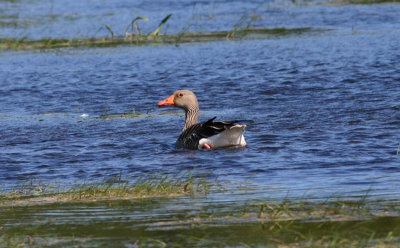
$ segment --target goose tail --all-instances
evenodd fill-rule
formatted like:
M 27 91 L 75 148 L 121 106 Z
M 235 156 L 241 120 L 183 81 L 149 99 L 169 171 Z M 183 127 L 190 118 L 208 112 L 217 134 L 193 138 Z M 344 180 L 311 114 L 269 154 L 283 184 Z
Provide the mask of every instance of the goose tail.
M 238 124 L 231 127 L 216 135 L 206 138 L 204 138 L 200 139 L 198 147 L 200 149 L 204 149 L 230 147 L 246 146 L 246 144 L 247 144 L 243 135 L 243 133 L 246 127 L 246 125 L 240 125 Z

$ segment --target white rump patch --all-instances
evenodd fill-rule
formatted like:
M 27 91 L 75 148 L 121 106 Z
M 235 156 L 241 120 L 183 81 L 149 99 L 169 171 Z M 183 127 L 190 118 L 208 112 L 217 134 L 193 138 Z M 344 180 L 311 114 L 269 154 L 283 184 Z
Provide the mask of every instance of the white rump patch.
M 213 148 L 219 148 L 233 146 L 245 146 L 246 144 L 245 137 L 244 139 L 243 133 L 246 127 L 246 125 L 236 125 L 216 135 L 208 137 L 209 138 L 202 138 L 199 142 L 198 149 L 202 149 L 204 148 L 204 144 L 208 144 Z

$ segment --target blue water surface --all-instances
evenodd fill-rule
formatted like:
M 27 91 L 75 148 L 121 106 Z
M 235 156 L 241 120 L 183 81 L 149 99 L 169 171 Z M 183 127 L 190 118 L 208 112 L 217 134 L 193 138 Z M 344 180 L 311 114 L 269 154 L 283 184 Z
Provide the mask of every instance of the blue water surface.
M 0 185 L 8 189 L 24 181 L 33 179 L 64 185 L 100 180 L 121 174 L 128 177 L 162 174 L 178 177 L 190 173 L 206 177 L 210 180 L 229 182 L 234 186 L 246 183 L 257 189 L 254 194 L 264 197 L 302 196 L 308 194 L 321 198 L 333 195 L 359 196 L 367 193 L 379 197 L 397 199 L 400 195 L 400 157 L 397 153 L 400 140 L 398 132 L 400 124 L 400 34 L 397 19 L 400 9 L 399 4 L 326 6 L 322 5 L 261 5 L 257 2 L 235 2 L 232 7 L 227 1 L 215 1 L 158 3 L 145 1 L 141 4 L 121 1 L 97 3 L 88 8 L 86 2 L 43 1 L 38 6 L 52 7 L 53 14 L 61 11 L 60 5 L 68 4 L 71 14 L 59 13 L 54 22 L 44 19 L 42 24 L 1 28 L 1 36 L 19 36 L 20 31 L 32 38 L 75 36 L 81 34 L 87 35 L 98 26 L 91 20 L 102 17 L 123 26 L 132 17 L 120 9 L 136 9 L 135 15 L 154 17 L 173 12 L 176 19 L 171 19 L 167 32 L 177 32 L 186 25 L 177 20 L 189 20 L 197 23 L 193 30 L 228 30 L 234 28 L 232 19 L 239 20 L 247 8 L 261 16 L 251 25 L 266 27 L 310 27 L 321 31 L 305 34 L 263 39 L 181 44 L 177 46 L 163 45 L 147 47 L 124 46 L 109 48 L 81 48 L 40 51 L 1 51 L 0 56 Z M 202 121 L 216 116 L 220 119 L 247 119 L 245 136 L 248 144 L 246 148 L 210 151 L 189 151 L 176 149 L 174 144 L 183 126 L 184 116 L 180 109 L 158 109 L 156 103 L 181 88 L 194 90 L 199 100 Z M 19 13 L 20 18 L 31 18 L 21 8 L 22 2 L 4 2 L 0 14 Z M 34 6 L 30 13 L 36 18 L 36 12 L 52 18 L 45 10 Z M 118 115 L 136 112 L 136 117 Z M 205 8 L 213 17 L 205 18 Z

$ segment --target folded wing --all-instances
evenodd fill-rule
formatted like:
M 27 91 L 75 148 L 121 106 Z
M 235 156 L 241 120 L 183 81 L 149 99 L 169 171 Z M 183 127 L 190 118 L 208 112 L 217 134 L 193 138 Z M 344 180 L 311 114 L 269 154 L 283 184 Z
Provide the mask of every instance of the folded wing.
M 181 133 L 175 145 L 179 148 L 198 149 L 202 149 L 210 147 L 215 148 L 233 146 L 242 146 L 247 145 L 242 134 L 246 126 L 247 125 L 237 125 L 238 120 L 230 121 L 214 121 L 216 116 L 208 121 L 192 125 Z

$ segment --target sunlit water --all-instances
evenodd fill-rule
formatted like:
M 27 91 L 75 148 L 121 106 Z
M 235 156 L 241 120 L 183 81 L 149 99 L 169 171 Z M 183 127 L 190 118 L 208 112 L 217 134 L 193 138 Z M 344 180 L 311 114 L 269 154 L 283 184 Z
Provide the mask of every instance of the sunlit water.
M 253 22 L 253 26 L 272 27 L 311 27 L 325 30 L 302 35 L 266 39 L 187 44 L 178 46 L 124 47 L 21 52 L 3 51 L 0 55 L 0 184 L 6 188 L 31 179 L 64 185 L 99 180 L 121 174 L 128 177 L 156 174 L 165 174 L 178 177 L 189 173 L 204 176 L 209 180 L 248 184 L 258 189 L 253 195 L 265 197 L 301 196 L 308 194 L 318 197 L 337 195 L 348 196 L 370 194 L 378 197 L 395 198 L 400 197 L 400 157 L 396 154 L 399 144 L 400 105 L 400 38 L 398 17 L 400 4 L 337 6 L 266 5 L 256 9 L 260 17 Z M 244 148 L 212 151 L 196 151 L 178 150 L 173 146 L 183 126 L 184 118 L 180 109 L 159 109 L 155 104 L 181 88 L 191 89 L 198 95 L 202 121 L 216 116 L 220 119 L 246 119 L 248 127 L 245 134 L 248 146 Z M 224 2 L 181 5 L 175 2 L 170 5 L 138 9 L 134 15 L 153 17 L 154 27 L 167 13 L 174 13 L 176 19 L 170 19 L 169 33 L 179 32 L 186 24 L 177 20 L 197 22 L 193 29 L 199 31 L 230 30 L 247 9 L 250 14 L 260 3 L 237 3 L 237 9 Z M 91 18 L 99 18 L 108 9 L 111 24 L 118 22 L 122 29 L 133 15 L 119 12 L 117 3 L 116 7 L 104 6 L 89 9 L 87 5 L 65 8 L 77 14 L 77 18 L 57 18 L 55 22 L 44 19 L 45 24 L 1 28 L 0 34 L 18 37 L 23 33 L 33 38 L 95 35 L 89 31 L 96 29 Z M 103 116 L 134 111 L 142 113 L 136 118 L 99 118 Z M 5 2 L 1 12 L 19 11 L 19 3 Z M 203 17 L 208 10 L 214 18 L 196 18 L 197 14 Z M 53 13 L 57 12 L 59 2 L 54 1 Z M 43 14 L 43 8 L 33 9 Z

